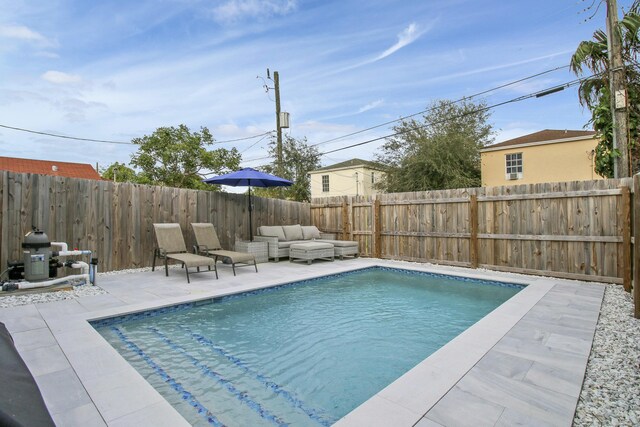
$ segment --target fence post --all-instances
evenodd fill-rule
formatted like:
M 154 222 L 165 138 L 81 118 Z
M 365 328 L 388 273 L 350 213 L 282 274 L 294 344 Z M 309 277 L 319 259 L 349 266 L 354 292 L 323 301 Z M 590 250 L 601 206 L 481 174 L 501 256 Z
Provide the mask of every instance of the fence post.
M 342 240 L 350 240 L 348 239 L 349 229 L 349 213 L 350 215 L 347 196 L 346 195 L 344 199 L 343 197 L 342 208 Z
M 636 174 L 634 178 L 634 257 L 633 288 L 634 310 L 634 318 L 640 318 L 640 174 Z
M 622 245 L 622 270 L 623 285 L 626 292 L 631 292 L 631 283 L 632 279 L 631 262 L 631 204 L 629 187 L 625 186 L 621 186 L 621 201 L 620 216 L 623 240 Z
M 471 194 L 469 200 L 469 208 L 470 230 L 470 258 L 471 268 L 478 268 L 478 229 L 479 225 L 478 210 L 478 202 L 477 195 Z
M 381 224 L 381 220 L 380 213 L 381 205 L 380 201 L 377 196 L 374 196 L 373 205 L 373 233 L 372 237 L 373 251 L 373 257 L 377 258 L 381 258 L 382 253 L 381 242 L 381 232 L 380 228 Z

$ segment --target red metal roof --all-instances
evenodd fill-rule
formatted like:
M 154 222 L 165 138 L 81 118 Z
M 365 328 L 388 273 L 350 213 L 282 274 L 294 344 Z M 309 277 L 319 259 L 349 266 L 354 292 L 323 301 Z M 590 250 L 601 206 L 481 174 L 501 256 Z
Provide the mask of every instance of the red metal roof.
M 27 173 L 48 175 L 75 178 L 101 180 L 99 173 L 89 164 L 29 159 L 5 157 L 0 157 L 0 170 L 5 170 L 18 173 Z
M 568 139 L 572 138 L 590 136 L 596 135 L 594 131 L 574 130 L 560 130 L 546 129 L 541 131 L 519 137 L 496 144 L 486 146 L 482 148 L 488 149 L 491 148 L 505 147 L 522 144 L 530 144 L 541 143 L 549 141 Z

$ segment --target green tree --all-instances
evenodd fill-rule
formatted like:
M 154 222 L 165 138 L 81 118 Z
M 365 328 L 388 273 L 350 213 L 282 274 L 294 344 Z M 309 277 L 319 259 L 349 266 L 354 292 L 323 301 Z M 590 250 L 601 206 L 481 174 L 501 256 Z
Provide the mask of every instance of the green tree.
M 103 179 L 110 180 L 116 182 L 137 182 L 137 175 L 135 171 L 124 164 L 118 163 L 120 162 L 115 162 L 109 166 L 105 169 L 101 171 L 101 175 Z
M 613 167 L 614 159 L 620 155 L 619 150 L 613 148 L 613 135 L 612 118 L 610 104 L 611 97 L 609 75 L 608 42 L 607 34 L 601 30 L 597 30 L 593 36 L 593 40 L 584 41 L 579 44 L 571 59 L 570 68 L 578 76 L 583 76 L 586 69 L 592 75 L 581 82 L 578 92 L 580 103 L 591 111 L 592 116 L 588 124 L 592 126 L 600 140 L 595 150 L 595 172 L 604 177 L 613 177 Z M 614 34 L 619 37 L 621 42 L 623 62 L 626 63 L 624 72 L 627 89 L 629 142 L 632 173 L 638 172 L 640 168 L 640 153 L 638 141 L 640 137 L 640 75 L 637 70 L 637 53 L 640 42 L 639 34 L 640 26 L 639 2 L 635 1 L 629 11 L 620 22 Z
M 393 128 L 395 136 L 388 138 L 376 156 L 377 161 L 387 166 L 386 177 L 377 184 L 378 188 L 387 192 L 401 192 L 473 187 L 481 186 L 480 149 L 492 140 L 492 127 L 488 122 L 489 114 L 484 103 L 476 104 L 470 101 L 455 103 L 445 100 L 440 100 L 433 103 L 421 119 L 405 119 Z
M 320 159 L 320 155 L 317 148 L 308 145 L 306 138 L 301 139 L 297 139 L 290 136 L 284 136 L 282 144 L 283 157 L 283 169 L 281 175 L 277 170 L 277 166 L 275 162 L 269 164 L 261 167 L 262 171 L 285 178 L 293 182 L 292 187 L 276 188 L 256 188 L 256 195 L 263 197 L 280 198 L 297 201 L 310 201 L 310 182 L 308 173 L 313 170 L 317 169 L 321 166 Z M 277 144 L 275 138 L 272 138 L 269 144 L 269 155 L 276 160 L 277 157 Z
M 208 172 L 219 174 L 238 169 L 242 157 L 235 147 L 230 150 L 222 148 L 207 150 L 214 142 L 212 135 L 206 127 L 202 127 L 200 132 L 191 132 L 185 124 L 177 127 L 160 127 L 150 135 L 146 135 L 141 138 L 134 138 L 132 142 L 139 145 L 138 151 L 132 155 L 130 164 L 139 169 L 138 182 L 146 184 L 184 188 L 214 190 L 219 187 L 202 183 L 203 173 Z

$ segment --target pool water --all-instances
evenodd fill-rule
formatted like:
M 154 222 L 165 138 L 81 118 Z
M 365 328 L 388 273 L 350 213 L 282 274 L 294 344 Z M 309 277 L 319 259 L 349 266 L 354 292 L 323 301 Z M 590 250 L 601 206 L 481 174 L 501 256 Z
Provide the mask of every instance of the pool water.
M 281 425 L 304 426 L 331 425 L 521 290 L 521 286 L 379 267 L 375 267 L 274 289 L 253 292 L 151 312 L 93 322 L 96 328 L 192 425 L 241 426 Z

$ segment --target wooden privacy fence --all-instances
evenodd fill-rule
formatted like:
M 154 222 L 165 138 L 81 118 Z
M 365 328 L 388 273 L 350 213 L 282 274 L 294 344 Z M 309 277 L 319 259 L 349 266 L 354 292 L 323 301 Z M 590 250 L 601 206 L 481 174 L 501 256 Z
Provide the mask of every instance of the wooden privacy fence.
M 107 271 L 150 266 L 155 240 L 152 223 L 176 222 L 181 225 L 188 249 L 194 243 L 189 224 L 193 222 L 210 222 L 214 224 L 224 247 L 233 248 L 237 239 L 249 239 L 248 203 L 245 195 L 141 185 L 106 181 L 86 180 L 30 174 L 20 174 L 3 171 L 0 175 L 0 267 L 6 268 L 7 260 L 21 259 L 24 235 L 34 227 L 44 230 L 51 241 L 66 241 L 71 248 L 87 249 L 93 251 L 99 259 L 99 271 Z M 295 223 L 308 224 L 310 220 L 309 204 L 253 197 L 253 226 Z
M 631 287 L 632 268 L 631 221 L 633 178 L 627 179 L 556 183 L 389 194 L 365 197 L 336 197 L 312 200 L 311 209 L 312 223 L 324 230 L 340 234 L 344 238 L 359 241 L 363 255 L 381 258 L 435 263 L 583 280 L 623 283 L 628 291 Z

